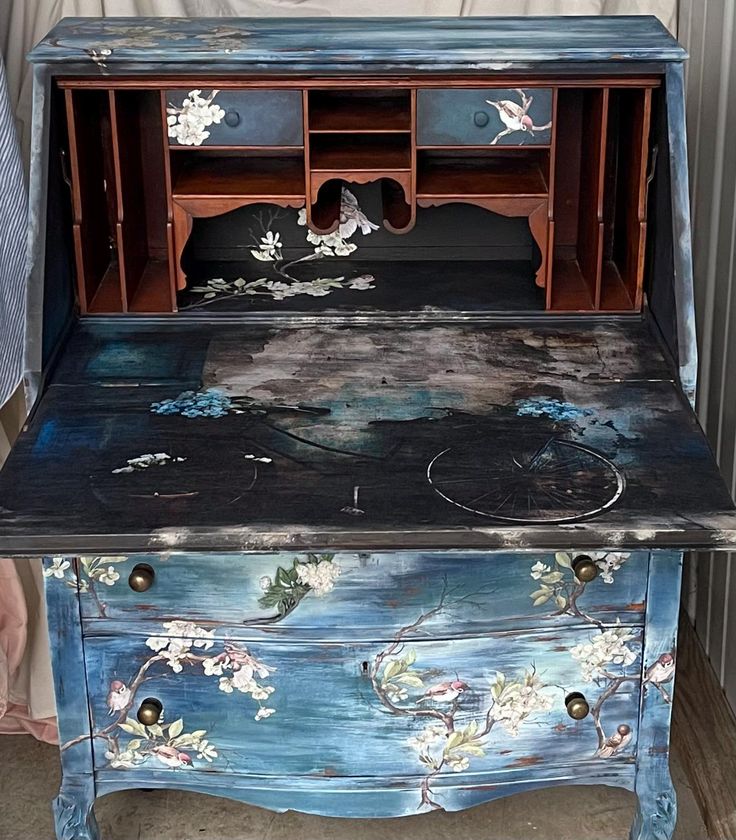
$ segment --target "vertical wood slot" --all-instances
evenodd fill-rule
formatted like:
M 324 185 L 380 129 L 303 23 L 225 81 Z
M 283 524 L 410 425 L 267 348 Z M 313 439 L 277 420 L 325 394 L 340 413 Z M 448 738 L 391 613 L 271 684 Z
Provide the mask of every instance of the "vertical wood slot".
M 604 190 L 609 89 L 560 89 L 558 94 L 557 151 L 553 213 L 555 225 L 554 263 L 547 308 L 560 311 L 587 311 L 596 309 L 600 306 L 604 235 Z
M 601 299 L 600 306 L 602 310 L 621 311 L 641 308 L 646 234 L 646 186 L 652 89 L 630 89 L 611 90 L 609 113 L 606 167 L 604 214 L 604 234 Z
M 132 312 L 171 312 L 175 305 L 170 281 L 167 226 L 167 197 L 165 167 L 165 151 L 162 142 L 163 130 L 159 99 L 155 91 L 119 90 L 111 93 L 111 110 L 113 125 L 113 142 L 118 198 L 117 236 L 121 270 L 121 283 L 125 309 Z
M 107 90 L 69 90 L 65 90 L 65 98 L 70 154 L 70 171 L 72 183 L 73 231 L 78 292 L 80 309 L 83 313 L 122 312 L 124 308 L 117 254 L 117 202 L 110 101 Z

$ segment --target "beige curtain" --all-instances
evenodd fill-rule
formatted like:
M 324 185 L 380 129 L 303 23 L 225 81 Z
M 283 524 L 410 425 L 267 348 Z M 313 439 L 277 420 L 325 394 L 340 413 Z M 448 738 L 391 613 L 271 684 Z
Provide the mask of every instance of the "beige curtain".
M 654 14 L 676 35 L 677 0 L 493 0 L 374 0 L 369 4 L 362 0 L 179 0 L 0 0 L 0 48 L 4 53 L 10 97 L 16 108 L 18 136 L 27 150 L 30 133 L 30 72 L 24 58 L 27 51 L 63 16 L 183 16 L 187 17 L 310 16 L 400 16 L 558 15 Z M 26 730 L 46 739 L 53 739 L 53 730 L 46 719 L 53 713 L 53 704 L 40 570 L 37 564 L 0 559 L 0 587 L 6 596 L 0 599 L 0 732 Z M 18 428 L 18 407 L 17 403 L 0 414 L 0 428 Z M 0 463 L 3 436 L 0 431 Z M 4 696 L 7 709 L 1 704 Z

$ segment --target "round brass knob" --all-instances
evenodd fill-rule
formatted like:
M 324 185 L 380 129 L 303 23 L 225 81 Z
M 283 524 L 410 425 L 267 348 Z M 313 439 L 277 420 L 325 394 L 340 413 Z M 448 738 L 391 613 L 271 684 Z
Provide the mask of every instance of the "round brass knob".
M 590 707 L 585 697 L 580 693 L 575 692 L 567 696 L 565 700 L 566 709 L 569 716 L 576 720 L 582 720 L 590 713 Z
M 130 588 L 137 592 L 144 592 L 151 588 L 155 579 L 155 573 L 152 567 L 147 564 L 137 564 L 130 573 L 128 580 Z
M 241 116 L 237 111 L 233 110 L 228 110 L 225 115 L 224 118 L 225 123 L 230 127 L 235 127 L 239 125 L 241 121 Z
M 160 719 L 163 709 L 162 703 L 157 698 L 145 698 L 142 702 L 137 712 L 137 720 L 146 726 L 150 726 L 156 724 Z
M 590 582 L 595 579 L 598 574 L 598 568 L 592 558 L 587 555 L 578 555 L 572 562 L 572 570 L 578 580 L 585 583 Z
M 474 115 L 473 119 L 476 126 L 481 127 L 485 127 L 489 122 L 489 116 L 487 112 L 481 111 L 477 111 Z

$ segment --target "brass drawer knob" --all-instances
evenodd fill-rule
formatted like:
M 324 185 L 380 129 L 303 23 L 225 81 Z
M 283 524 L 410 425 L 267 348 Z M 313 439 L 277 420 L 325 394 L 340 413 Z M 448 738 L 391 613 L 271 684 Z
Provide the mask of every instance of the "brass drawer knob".
M 590 582 L 596 578 L 598 574 L 598 568 L 592 558 L 587 555 L 579 555 L 572 560 L 572 570 L 578 580 L 585 583 Z
M 137 564 L 130 573 L 128 580 L 130 588 L 137 592 L 144 592 L 151 588 L 155 580 L 155 573 L 152 567 L 147 564 Z
M 569 716 L 575 720 L 582 720 L 590 713 L 590 707 L 585 697 L 580 693 L 576 692 L 568 695 L 565 700 L 566 709 Z
M 142 702 L 137 712 L 137 718 L 139 722 L 146 726 L 150 726 L 156 724 L 160 719 L 163 709 L 162 703 L 157 698 L 145 698 Z

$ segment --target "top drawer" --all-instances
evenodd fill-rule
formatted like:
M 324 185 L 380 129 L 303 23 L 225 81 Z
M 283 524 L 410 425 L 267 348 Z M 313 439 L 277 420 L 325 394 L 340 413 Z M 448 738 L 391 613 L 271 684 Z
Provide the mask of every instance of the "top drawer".
M 417 144 L 423 146 L 503 145 L 507 146 L 550 145 L 552 118 L 552 88 L 504 89 L 500 88 L 480 89 L 425 89 L 417 91 Z
M 170 145 L 199 146 L 301 146 L 303 141 L 302 93 L 298 90 L 203 90 L 171 89 L 166 91 L 168 133 Z
M 140 555 L 123 558 L 81 558 L 78 562 L 82 616 L 106 633 L 111 619 L 126 622 L 125 632 L 136 632 L 131 622 L 145 622 L 140 632 L 150 632 L 150 623 L 182 619 L 209 626 L 218 624 L 217 634 L 268 632 L 313 640 L 344 641 L 389 638 L 426 611 L 437 610 L 427 630 L 435 637 L 453 637 L 494 631 L 599 622 L 641 623 L 644 606 L 648 553 L 594 555 L 596 577 L 588 582 L 578 581 L 571 566 L 572 554 L 410 553 L 396 552 L 381 554 L 286 554 L 260 555 L 208 554 Z

